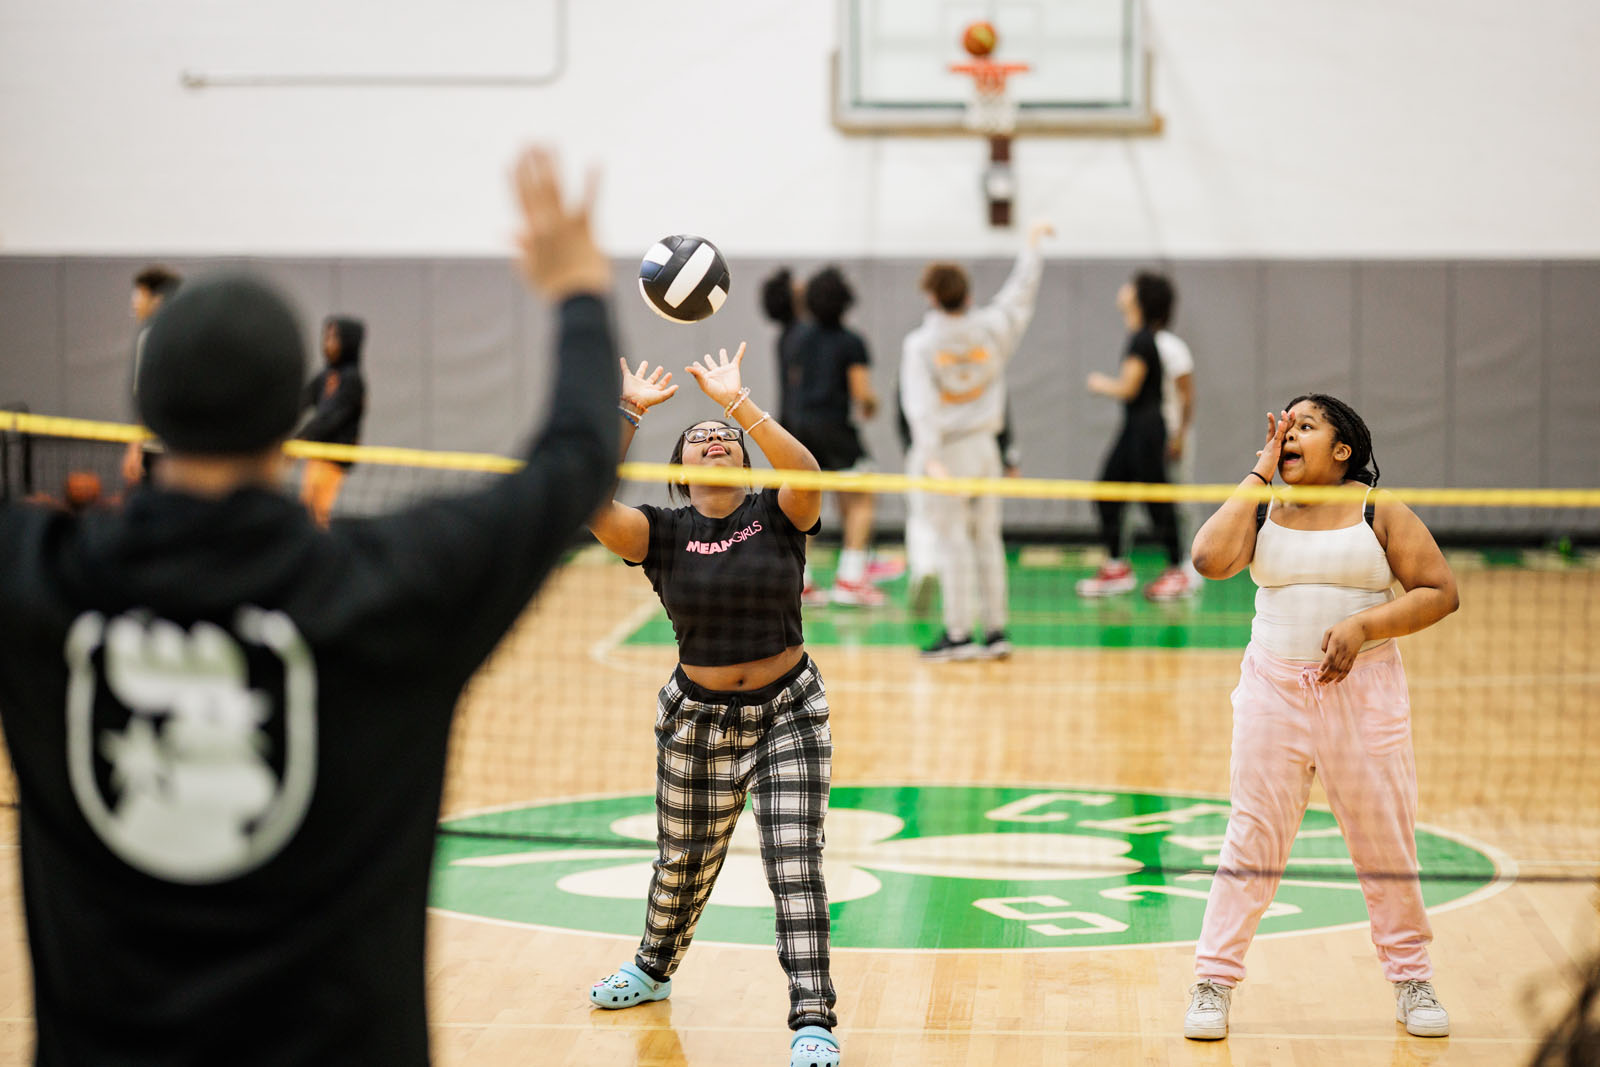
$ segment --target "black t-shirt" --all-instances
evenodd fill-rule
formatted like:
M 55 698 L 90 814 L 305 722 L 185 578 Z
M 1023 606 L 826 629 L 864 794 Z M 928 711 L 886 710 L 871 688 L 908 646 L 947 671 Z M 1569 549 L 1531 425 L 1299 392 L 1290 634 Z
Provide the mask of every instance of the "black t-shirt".
M 783 380 L 783 420 L 786 426 L 803 425 L 836 426 L 850 421 L 849 366 L 870 364 L 867 348 L 859 335 L 845 327 L 825 327 L 808 321 L 786 331 L 780 342 L 780 357 Z
M 780 508 L 776 488 L 749 495 L 736 511 L 721 519 L 709 518 L 690 506 L 668 509 L 645 505 L 639 508 L 650 522 L 649 549 L 641 564 L 670 617 L 679 646 L 679 661 L 694 666 L 723 666 L 761 660 L 803 642 L 800 599 L 805 559 L 805 537 L 820 528 L 820 522 L 808 531 L 799 531 Z
M 1125 422 L 1144 421 L 1152 413 L 1159 418 L 1161 414 L 1163 370 L 1158 349 L 1155 342 L 1155 331 L 1145 328 L 1130 334 L 1125 358 L 1139 359 L 1145 364 L 1146 373 L 1138 393 L 1130 400 L 1125 402 Z

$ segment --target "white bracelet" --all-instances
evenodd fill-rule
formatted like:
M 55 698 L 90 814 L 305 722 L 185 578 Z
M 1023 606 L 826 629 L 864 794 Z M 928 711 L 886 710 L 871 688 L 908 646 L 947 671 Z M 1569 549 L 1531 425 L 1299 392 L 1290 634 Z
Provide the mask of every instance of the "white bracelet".
M 766 412 L 757 421 L 746 428 L 745 433 L 750 434 L 759 426 L 770 419 L 770 412 Z
M 744 387 L 740 391 L 735 399 L 724 410 L 725 416 L 732 417 L 734 411 L 747 399 L 750 394 L 750 387 Z

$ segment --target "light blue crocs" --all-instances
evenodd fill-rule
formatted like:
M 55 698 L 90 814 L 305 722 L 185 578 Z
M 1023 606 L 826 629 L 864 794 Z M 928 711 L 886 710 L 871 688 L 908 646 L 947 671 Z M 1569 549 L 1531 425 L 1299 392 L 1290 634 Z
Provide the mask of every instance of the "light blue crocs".
M 627 963 L 592 986 L 589 994 L 591 1002 L 601 1008 L 611 1010 L 626 1008 L 647 1002 L 665 1000 L 671 993 L 671 980 L 656 981 L 632 963 Z
M 827 1029 L 815 1025 L 804 1027 L 797 1031 L 791 1043 L 791 1054 L 790 1067 L 840 1067 L 840 1049 L 837 1041 Z

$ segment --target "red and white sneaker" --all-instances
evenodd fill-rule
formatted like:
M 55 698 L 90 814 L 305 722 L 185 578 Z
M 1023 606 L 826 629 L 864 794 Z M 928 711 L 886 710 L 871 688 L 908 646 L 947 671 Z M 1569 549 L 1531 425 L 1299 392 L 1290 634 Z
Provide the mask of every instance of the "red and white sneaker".
M 825 606 L 830 603 L 830 590 L 807 582 L 803 588 L 801 595 L 802 605 L 812 607 Z
M 878 607 L 886 603 L 886 595 L 879 589 L 868 581 L 853 582 L 842 579 L 836 579 L 830 595 L 832 603 L 845 606 Z
M 1180 599 L 1193 595 L 1195 586 L 1186 570 L 1179 565 L 1165 570 L 1145 587 L 1144 596 L 1149 601 L 1168 601 Z
M 1133 590 L 1137 584 L 1131 567 L 1126 561 L 1114 559 L 1101 564 L 1095 576 L 1079 580 L 1076 585 L 1077 595 L 1084 597 L 1103 597 L 1115 595 Z
M 901 577 L 906 572 L 906 561 L 902 558 L 887 558 L 873 557 L 867 564 L 864 577 L 866 582 L 876 584 L 893 581 Z

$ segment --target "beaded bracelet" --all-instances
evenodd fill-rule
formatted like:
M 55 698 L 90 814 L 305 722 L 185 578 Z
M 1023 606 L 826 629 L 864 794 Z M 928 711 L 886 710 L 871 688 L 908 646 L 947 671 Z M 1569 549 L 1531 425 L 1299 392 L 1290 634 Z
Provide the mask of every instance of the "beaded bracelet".
M 738 408 L 750 395 L 750 387 L 744 387 L 739 392 L 735 399 L 724 409 L 725 416 L 732 417 L 734 410 Z
M 640 425 L 640 417 L 619 403 L 618 410 L 626 421 L 630 423 L 636 430 Z

